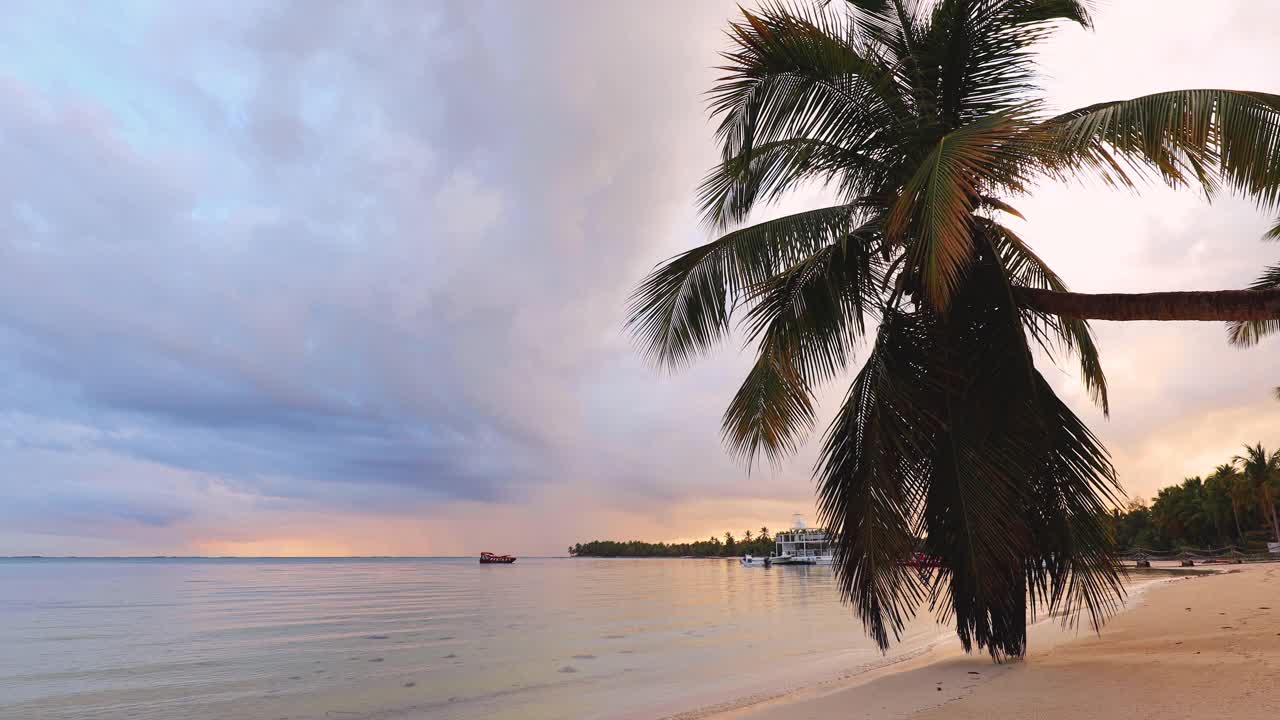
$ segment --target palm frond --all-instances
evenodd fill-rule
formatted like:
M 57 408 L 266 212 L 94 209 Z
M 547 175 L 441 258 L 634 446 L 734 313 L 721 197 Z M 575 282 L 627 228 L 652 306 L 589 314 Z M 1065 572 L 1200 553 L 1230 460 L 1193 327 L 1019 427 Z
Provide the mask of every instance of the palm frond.
M 815 418 L 812 386 L 786 353 L 766 345 L 762 346 L 756 362 L 732 400 L 722 419 L 725 443 L 732 453 L 749 464 L 762 449 L 772 463 L 795 451 L 798 442 L 812 426 Z
M 1042 602 L 1050 615 L 1061 613 L 1064 624 L 1075 624 L 1085 611 L 1095 631 L 1118 609 L 1118 600 L 1125 594 L 1119 580 L 1124 575 L 1114 555 L 1113 538 L 1104 522 L 1107 507 L 1117 505 L 1121 495 L 1115 472 L 1101 443 L 1054 393 L 1043 377 L 1038 376 L 1036 397 L 1040 416 L 1048 420 L 1040 425 L 1048 451 L 1038 473 L 1033 474 L 1030 510 L 1033 552 L 1026 562 L 1032 614 Z
M 1057 339 L 1057 345 L 1068 353 L 1077 355 L 1080 364 L 1081 378 L 1094 403 L 1102 409 L 1104 416 L 1109 415 L 1109 403 L 1106 378 L 1090 326 L 1085 320 L 1052 315 L 1028 308 L 1020 308 L 1027 327 L 1052 355 L 1052 350 L 1045 341 L 1050 333 Z M 1004 268 L 1007 276 L 1014 286 L 1030 287 L 1062 292 L 1068 291 L 1068 287 L 1052 269 L 1036 254 L 1024 240 L 1009 228 L 993 221 L 980 218 L 978 221 L 986 239 L 991 245 Z
M 712 227 L 724 227 L 729 221 L 745 218 L 757 204 L 771 202 L 800 184 L 809 181 L 841 184 L 851 168 L 866 166 L 874 173 L 876 164 L 854 152 L 824 141 L 801 138 L 792 138 L 762 144 L 716 165 L 703 180 L 698 191 L 699 205 L 705 218 Z
M 903 563 L 916 548 L 915 523 L 927 488 L 929 437 L 913 420 L 928 416 L 927 409 L 915 405 L 916 388 L 910 364 L 899 353 L 910 350 L 893 331 L 893 316 L 882 323 L 876 344 L 853 383 L 841 411 L 827 432 L 818 469 L 820 522 L 832 532 L 837 585 L 844 599 L 852 604 L 868 631 L 882 650 L 888 648 L 891 636 L 896 640 L 926 594 L 922 577 Z
M 877 295 L 883 284 L 880 220 L 871 220 L 753 289 L 755 304 L 744 318 L 749 340 L 761 342 L 788 353 L 805 375 L 816 380 L 825 380 L 846 369 L 847 350 L 865 333 L 867 316 L 874 314 L 878 304 Z
M 1118 158 L 1140 173 L 1150 170 L 1174 187 L 1197 183 L 1211 196 L 1221 187 L 1254 199 L 1262 207 L 1275 208 L 1280 200 L 1280 95 L 1215 89 L 1168 91 L 1127 100 L 1100 103 L 1045 120 L 1042 128 L 1057 135 L 1057 148 L 1066 162 L 1100 167 L 1099 158 L 1112 158 L 1112 170 L 1120 169 Z
M 1264 233 L 1263 238 L 1264 240 L 1273 241 L 1280 240 L 1280 219 L 1276 219 L 1278 220 Z
M 731 232 L 716 240 L 682 254 L 657 267 L 630 296 L 627 329 L 633 334 L 647 358 L 659 366 L 682 367 L 728 334 L 733 306 L 747 298 L 749 289 L 766 281 L 779 272 L 827 245 L 855 226 L 861 211 L 856 205 L 842 205 L 794 214 Z
M 929 25 L 930 37 L 923 45 L 928 66 L 938 68 L 936 86 L 937 110 L 944 128 L 953 129 L 989 115 L 1008 111 L 1022 104 L 1039 89 L 1036 76 L 1035 57 L 1029 47 L 1048 37 L 1060 21 L 1074 22 L 1088 28 L 1091 22 L 1087 5 L 1076 0 L 944 0 L 936 5 Z
M 988 196 L 983 196 L 979 198 L 979 208 L 988 208 L 1008 214 L 1023 220 L 1026 220 L 1025 216 L 1013 206 L 1001 199 Z
M 881 323 L 876 345 L 829 434 L 818 471 L 822 517 L 839 535 L 835 567 L 842 592 L 853 601 L 872 635 L 883 642 L 901 619 L 903 602 L 920 589 L 914 581 L 903 579 L 884 556 L 904 547 L 902 524 L 909 519 L 926 552 L 942 561 L 942 568 L 921 578 L 940 617 L 954 619 L 963 644 L 987 649 L 995 658 L 1024 652 L 1028 590 L 1034 612 L 1039 604 L 1071 614 L 1086 611 L 1097 624 L 1112 610 L 1121 591 L 1109 536 L 1091 513 L 1113 499 L 1114 477 L 1104 452 L 1087 430 L 1057 399 L 1034 367 L 1019 317 L 994 258 L 981 260 L 944 319 L 930 310 L 889 313 Z M 873 532 L 889 538 L 878 547 Z
M 1229 343 L 1238 347 L 1249 347 L 1256 344 L 1263 338 L 1280 331 L 1280 319 L 1240 321 L 1228 323 Z M 1280 289 L 1280 264 L 1266 269 L 1256 281 L 1251 285 L 1249 289 L 1258 290 Z
M 775 463 L 793 450 L 813 426 L 813 384 L 829 379 L 845 369 L 854 346 L 865 332 L 867 318 L 882 280 L 879 270 L 878 222 L 869 222 L 754 289 L 756 303 L 744 318 L 750 341 L 759 341 L 758 360 L 723 417 L 724 438 L 731 452 L 750 465 L 761 449 Z
M 949 133 L 938 141 L 910 179 L 888 215 L 887 232 L 890 241 L 909 244 L 910 263 L 919 280 L 924 297 L 937 309 L 944 310 L 958 287 L 974 252 L 972 240 L 974 212 L 984 197 L 1002 192 L 1015 193 L 1023 192 L 1036 158 L 1027 152 L 1030 147 L 1022 137 L 1027 127 L 1027 107 L 1013 112 L 993 115 Z
M 859 157 L 871 160 L 892 157 L 902 144 L 890 129 L 900 126 L 908 114 L 891 68 L 871 50 L 850 43 L 849 27 L 839 14 L 824 10 L 767 5 L 758 12 L 743 11 L 743 21 L 731 25 L 729 35 L 733 47 L 725 54 L 724 73 L 711 93 L 711 115 L 721 117 L 718 131 L 725 167 L 742 167 L 752 163 L 759 149 L 783 141 L 812 141 L 830 147 L 855 150 Z M 760 195 L 741 190 L 739 203 L 704 203 L 705 219 L 720 228 L 745 218 Z M 880 176 L 876 162 L 845 162 L 842 184 L 853 195 L 860 195 L 875 187 Z M 780 174 L 775 178 L 780 191 L 805 178 L 803 174 Z

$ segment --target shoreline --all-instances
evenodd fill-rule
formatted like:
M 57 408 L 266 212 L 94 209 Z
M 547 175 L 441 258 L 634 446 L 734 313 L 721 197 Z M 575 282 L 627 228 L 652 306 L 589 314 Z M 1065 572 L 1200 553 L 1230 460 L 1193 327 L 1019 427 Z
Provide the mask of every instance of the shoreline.
M 748 696 L 664 717 L 662 720 L 792 720 L 799 717 L 815 720 L 844 720 L 865 715 L 850 715 L 850 710 L 865 711 L 867 719 L 909 718 L 962 699 L 1016 669 L 1032 666 L 1065 645 L 1099 638 L 1087 626 L 1064 628 L 1057 617 L 1043 617 L 1028 628 L 1028 659 L 995 664 L 986 653 L 965 654 L 951 629 L 941 626 L 942 635 L 928 645 L 869 668 L 856 669 L 806 686 Z M 1239 570 L 1209 569 L 1154 568 L 1150 571 L 1130 572 L 1135 581 L 1129 586 L 1124 607 L 1104 626 L 1101 638 L 1105 640 L 1109 629 L 1121 618 L 1143 611 L 1151 592 L 1181 582 L 1232 573 Z

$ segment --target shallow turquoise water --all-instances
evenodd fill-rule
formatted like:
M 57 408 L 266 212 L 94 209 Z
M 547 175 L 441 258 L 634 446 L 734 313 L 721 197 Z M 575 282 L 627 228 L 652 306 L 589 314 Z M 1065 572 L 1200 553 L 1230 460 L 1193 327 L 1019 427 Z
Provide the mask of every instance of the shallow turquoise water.
M 776 693 L 884 663 L 849 610 L 839 603 L 828 568 L 744 568 L 729 560 L 522 559 L 513 566 L 481 566 L 473 559 L 417 559 L 285 559 L 0 560 L 0 718 L 183 718 L 187 720 L 254 718 L 657 718 L 746 696 Z M 914 622 L 896 654 L 921 647 L 947 634 L 926 617 Z

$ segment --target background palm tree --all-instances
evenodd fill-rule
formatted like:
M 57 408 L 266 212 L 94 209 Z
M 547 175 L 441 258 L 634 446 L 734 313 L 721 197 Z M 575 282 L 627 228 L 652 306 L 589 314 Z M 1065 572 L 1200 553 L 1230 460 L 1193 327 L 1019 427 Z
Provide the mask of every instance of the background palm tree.
M 1100 442 L 1057 397 L 1033 364 L 1033 348 L 1076 354 L 1090 396 L 1107 411 L 1107 385 L 1086 318 L 1235 320 L 1241 343 L 1272 331 L 1280 314 L 1280 289 L 1102 296 L 1074 294 L 1002 219 L 1019 213 L 1011 203 L 1039 183 L 1091 175 L 1119 188 L 1148 180 L 1244 193 L 1273 209 L 1280 194 L 1280 96 L 1221 90 L 1172 91 L 1053 114 L 1040 99 L 1032 47 L 1062 22 L 1090 25 L 1087 6 L 1074 0 L 852 0 L 813 7 L 770 4 L 730 24 L 722 76 L 709 94 L 722 156 L 698 191 L 707 225 L 722 236 L 660 265 L 633 294 L 629 325 L 650 358 L 661 366 L 682 367 L 731 333 L 733 315 L 757 350 L 757 360 L 722 418 L 727 446 L 749 463 L 762 452 L 775 462 L 794 450 L 814 424 L 816 387 L 849 369 L 856 344 L 874 333 L 869 352 L 823 442 L 817 473 L 821 522 L 834 532 L 838 586 L 883 648 L 924 600 L 952 621 L 965 648 L 985 648 L 996 658 L 1025 652 L 1027 610 L 1060 610 L 1072 621 L 1085 611 L 1096 628 L 1123 594 L 1105 510 L 1119 499 L 1113 468 Z M 837 196 L 837 204 L 739 228 L 757 206 L 817 182 Z M 922 574 L 900 563 L 921 545 L 943 565 Z
M 1234 459 L 1241 467 L 1241 473 L 1248 482 L 1250 488 L 1254 493 L 1265 521 L 1270 524 L 1276 542 L 1280 544 L 1280 524 L 1277 520 L 1275 504 L 1275 486 L 1280 483 L 1280 451 L 1269 454 L 1259 442 L 1255 446 L 1244 445 L 1245 454 Z
M 1249 491 L 1247 483 L 1243 479 L 1234 464 L 1225 463 L 1218 466 L 1205 483 L 1213 482 L 1218 484 L 1224 489 L 1230 504 L 1234 522 L 1236 541 L 1241 544 L 1245 543 L 1239 515 L 1240 509 L 1249 499 Z

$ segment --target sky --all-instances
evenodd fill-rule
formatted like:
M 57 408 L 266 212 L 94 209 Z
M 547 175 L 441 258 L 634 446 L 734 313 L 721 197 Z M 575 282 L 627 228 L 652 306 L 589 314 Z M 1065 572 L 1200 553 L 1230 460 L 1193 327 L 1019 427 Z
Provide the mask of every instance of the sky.
M 726 455 L 718 420 L 752 359 L 737 339 L 677 375 L 647 367 L 623 330 L 627 294 L 655 263 L 709 239 L 697 219 L 694 188 L 717 154 L 705 99 L 735 2 L 299 2 L 8 3 L 0 38 L 0 459 L 0 555 L 446 555 L 491 551 L 549 555 L 594 538 L 686 539 L 788 524 L 793 513 L 813 514 L 814 438 L 784 465 L 748 470 Z M 1092 408 L 1070 362 L 1041 361 L 1042 372 L 1108 445 L 1127 493 L 1141 497 L 1228 460 L 1245 441 L 1280 446 L 1280 406 L 1269 389 L 1280 383 L 1280 339 L 1246 351 L 1230 348 L 1219 324 L 1095 323 L 1113 402 L 1109 421 Z M 1242 287 L 1280 257 L 1280 246 L 1259 241 L 1270 220 L 1245 201 L 1144 187 L 1141 196 L 1088 185 L 1054 185 L 1018 202 L 1024 236 L 1076 291 L 1137 291 Z M 1234 87 L 1280 93 L 1280 47 L 1272 41 L 1280 6 L 1259 2 L 1134 0 L 1100 4 L 1095 31 L 1067 28 L 1041 49 L 1048 101 L 1060 109 L 1180 87 Z M 799 210 L 825 200 L 818 188 L 762 211 L 760 218 Z M 824 427 L 847 386 L 847 379 L 822 389 Z

